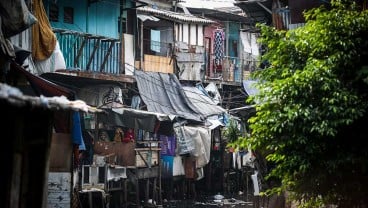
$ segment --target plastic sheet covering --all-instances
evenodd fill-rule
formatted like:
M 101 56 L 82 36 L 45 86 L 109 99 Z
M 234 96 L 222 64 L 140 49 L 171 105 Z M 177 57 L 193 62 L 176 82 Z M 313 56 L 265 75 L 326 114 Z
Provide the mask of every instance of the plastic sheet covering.
M 64 57 L 61 50 L 60 49 L 58 41 L 54 50 L 50 57 L 44 60 L 40 61 L 36 61 L 34 62 L 36 70 L 39 75 L 45 73 L 50 72 L 54 72 L 59 69 L 66 69 L 66 65 Z
M 2 24 L 1 27 L 4 37 L 4 38 L 8 38 L 21 32 L 25 30 L 35 23 L 37 20 L 28 9 L 26 4 L 25 4 L 24 0 L 0 0 L 0 15 L 2 20 Z
M 181 126 L 175 123 L 174 127 L 175 135 L 177 139 L 178 147 L 178 154 L 181 155 L 189 154 L 196 158 L 196 167 L 199 168 L 203 167 L 209 162 L 210 158 L 211 138 L 210 131 L 206 128 L 195 126 Z
M 205 128 L 196 126 L 197 127 L 188 126 L 184 126 L 184 131 L 186 135 L 186 137 L 192 139 L 194 144 L 194 149 L 191 153 L 196 159 L 196 168 L 200 168 L 205 166 L 209 162 L 210 158 L 211 138 L 209 130 Z
M 187 136 L 184 131 L 184 126 L 174 124 L 174 129 L 175 135 L 177 139 L 178 147 L 178 154 L 181 155 L 188 154 L 192 153 L 195 149 L 195 145 L 193 139 L 188 137 Z

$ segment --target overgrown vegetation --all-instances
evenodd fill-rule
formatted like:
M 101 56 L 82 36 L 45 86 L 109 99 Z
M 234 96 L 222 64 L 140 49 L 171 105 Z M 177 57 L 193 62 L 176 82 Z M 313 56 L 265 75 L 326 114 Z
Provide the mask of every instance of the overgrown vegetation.
M 368 205 L 368 115 L 367 111 L 368 103 L 368 11 L 363 11 L 350 1 L 336 0 L 331 2 L 331 8 L 318 8 L 308 11 L 305 15 L 307 22 L 305 26 L 294 30 L 286 31 L 277 31 L 273 28 L 264 25 L 260 26 L 262 32 L 261 43 L 266 46 L 268 52 L 261 58 L 269 63 L 266 68 L 253 74 L 253 78 L 258 79 L 260 92 L 256 97 L 250 97 L 249 101 L 256 99 L 261 102 L 257 107 L 257 114 L 250 119 L 251 137 L 243 142 L 247 141 L 255 148 L 267 153 L 267 160 L 275 165 L 268 177 L 278 178 L 281 182 L 280 186 L 272 189 L 273 192 L 289 191 L 301 203 L 300 207 L 314 207 L 318 204 L 334 204 L 340 207 L 356 207 Z

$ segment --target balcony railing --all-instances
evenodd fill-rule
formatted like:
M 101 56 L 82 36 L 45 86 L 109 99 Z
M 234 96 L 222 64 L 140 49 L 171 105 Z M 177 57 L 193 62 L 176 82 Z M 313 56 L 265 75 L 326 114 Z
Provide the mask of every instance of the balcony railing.
M 77 69 L 81 71 L 86 71 L 116 74 L 120 73 L 121 52 L 120 51 L 121 45 L 119 40 L 83 33 L 59 29 L 54 30 L 58 40 L 66 62 L 67 69 Z M 187 61 L 202 62 L 198 57 L 203 57 L 203 68 L 205 71 L 204 81 L 216 80 L 220 81 L 229 82 L 240 83 L 249 76 L 250 72 L 254 70 L 258 63 L 255 59 L 249 56 L 242 56 L 244 58 L 224 56 L 220 62 L 221 66 L 215 64 L 213 54 L 205 55 L 207 54 L 200 55 L 189 47 L 187 53 L 196 53 L 196 56 L 185 56 L 195 58 Z M 174 65 L 174 56 L 172 56 L 173 48 L 173 44 L 164 42 L 157 42 L 144 40 L 143 45 L 144 50 L 142 59 L 136 59 L 135 67 L 149 71 L 157 71 L 167 73 L 173 73 Z
M 94 35 L 61 29 L 53 29 L 56 35 L 60 45 L 60 48 L 63 53 L 66 63 L 67 69 L 78 69 L 82 71 L 87 71 L 108 73 L 117 74 L 119 73 L 120 63 L 120 41 L 117 39 L 107 38 L 102 36 L 98 36 Z
M 219 80 L 227 82 L 241 83 L 242 81 L 248 78 L 251 72 L 255 70 L 258 64 L 258 61 L 250 56 L 242 58 L 225 56 L 220 63 L 221 64 L 216 65 L 214 60 L 214 56 L 212 53 L 210 56 L 210 62 L 207 62 L 206 71 L 206 81 L 215 80 Z

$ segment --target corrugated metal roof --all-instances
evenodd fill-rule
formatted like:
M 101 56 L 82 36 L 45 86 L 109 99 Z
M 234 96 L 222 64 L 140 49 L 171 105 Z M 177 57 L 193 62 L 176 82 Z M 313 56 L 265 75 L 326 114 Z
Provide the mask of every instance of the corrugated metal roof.
M 170 20 L 177 22 L 192 22 L 196 23 L 211 24 L 216 22 L 205 18 L 199 17 L 189 14 L 178 13 L 176 12 L 165 10 L 155 9 L 150 7 L 144 6 L 146 7 L 141 7 L 137 8 L 137 11 L 140 13 L 148 13 L 152 15 L 156 15 L 158 17 Z

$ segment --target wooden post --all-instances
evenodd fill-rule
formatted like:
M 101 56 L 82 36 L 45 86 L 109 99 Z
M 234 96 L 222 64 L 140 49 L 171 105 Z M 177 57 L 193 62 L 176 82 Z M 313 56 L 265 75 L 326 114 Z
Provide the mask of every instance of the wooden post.
M 136 198 L 137 208 L 141 207 L 140 206 L 139 190 L 139 180 L 136 176 L 135 182 L 136 182 L 135 186 L 136 184 Z
M 122 194 L 124 194 L 123 198 L 124 196 L 123 204 L 124 202 L 124 206 L 122 207 L 127 208 L 128 201 L 127 200 L 127 191 L 128 193 L 127 184 L 127 179 L 123 179 L 123 189 L 124 193 Z
M 160 152 L 158 153 L 158 157 L 159 169 L 158 167 L 159 175 L 159 182 L 158 197 L 158 202 L 161 206 L 162 202 L 162 172 L 161 168 L 162 170 L 161 161 Z M 170 194 L 172 193 L 172 190 L 169 191 L 171 191 Z
M 100 67 L 100 72 L 104 72 L 106 63 L 110 55 L 115 44 L 115 40 L 112 40 L 111 39 L 109 48 L 105 56 L 104 57 L 103 61 Z
M 145 198 L 145 204 L 148 204 L 149 196 L 149 178 L 147 178 L 146 181 Z
M 140 55 L 140 70 L 141 70 L 145 71 L 142 69 L 143 65 L 142 66 L 144 59 L 143 60 L 144 52 L 144 47 L 143 43 L 144 45 L 143 36 L 143 21 L 141 21 L 140 28 L 140 47 L 141 45 L 140 50 L 141 48 Z
M 83 50 L 84 47 L 87 41 L 87 37 L 83 36 L 83 40 L 81 45 L 79 49 L 78 50 L 78 51 L 74 59 L 74 67 L 78 67 L 79 60 L 82 54 Z
M 157 202 L 156 203 L 157 205 L 158 201 L 157 189 L 156 184 L 157 186 L 157 178 L 154 178 L 153 181 L 153 186 L 152 197 L 153 201 Z
M 86 70 L 90 70 L 90 66 L 94 58 L 94 56 L 96 53 L 96 52 L 100 45 L 101 40 L 100 40 L 98 37 L 94 46 L 94 48 L 90 57 L 88 61 L 88 63 L 86 67 Z

